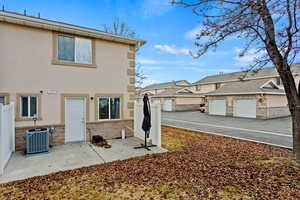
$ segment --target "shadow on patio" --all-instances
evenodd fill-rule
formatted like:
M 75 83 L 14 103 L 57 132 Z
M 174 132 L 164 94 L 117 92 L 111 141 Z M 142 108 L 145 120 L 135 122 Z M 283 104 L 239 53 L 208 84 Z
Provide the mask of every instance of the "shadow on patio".
M 108 143 L 112 145 L 112 148 L 106 149 L 98 147 L 86 142 L 80 143 L 71 143 L 52 148 L 49 153 L 26 156 L 21 152 L 17 152 L 13 154 L 3 174 L 0 178 L 0 183 L 4 183 L 16 180 L 19 180 L 36 176 L 44 175 L 55 172 L 78 168 L 118 160 L 122 160 L 138 156 L 149 154 L 165 152 L 165 149 L 157 147 L 151 148 L 151 152 L 145 149 L 133 149 L 133 147 L 140 145 L 143 141 L 135 137 L 130 137 L 123 140 L 119 139 L 112 140 L 108 140 Z

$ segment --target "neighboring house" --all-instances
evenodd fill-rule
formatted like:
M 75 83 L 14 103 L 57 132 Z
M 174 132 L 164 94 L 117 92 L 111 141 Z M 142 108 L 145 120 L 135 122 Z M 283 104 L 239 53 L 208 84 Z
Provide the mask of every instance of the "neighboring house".
M 203 94 L 206 98 L 205 103 L 206 101 L 207 111 L 211 114 L 256 118 L 261 118 L 265 119 L 289 115 L 287 104 L 287 100 L 283 89 L 283 85 L 278 73 L 274 67 L 269 67 L 267 68 L 263 68 L 257 72 L 251 71 L 247 73 L 242 71 L 238 72 L 208 76 L 192 84 L 195 87 L 196 93 Z M 291 67 L 297 86 L 300 79 L 300 64 L 293 64 Z M 266 89 L 270 89 L 271 90 L 266 93 Z M 249 100 L 238 100 L 243 98 Z M 272 87 L 271 89 L 265 87 Z
M 151 97 L 152 102 L 160 103 L 163 111 L 183 111 L 194 110 L 198 110 L 200 106 L 200 104 L 204 103 L 203 99 L 204 100 L 202 95 L 196 94 L 188 88 L 179 88 L 181 89 L 173 88 L 175 89 L 170 89 L 160 93 Z
M 227 83 L 234 82 L 239 82 L 242 80 L 255 80 L 260 79 L 269 80 L 273 80 L 278 86 L 283 87 L 282 82 L 279 76 L 279 75 L 274 67 L 269 67 L 267 68 L 263 68 L 256 72 L 251 71 L 247 73 L 242 71 L 238 72 L 208 76 L 192 84 L 197 93 L 206 93 L 211 92 L 219 88 Z M 295 78 L 296 83 L 298 83 L 300 79 L 300 63 L 299 63 L 292 65 L 292 71 Z
M 188 81 L 184 80 L 180 80 L 178 81 L 174 81 L 162 83 L 152 84 L 145 87 L 141 89 L 139 94 L 142 95 L 146 94 L 146 92 L 149 96 L 154 95 L 160 94 L 160 93 L 171 89 L 171 90 L 175 88 L 180 89 L 184 87 L 190 87 L 190 83 Z
M 57 129 L 53 136 L 53 144 L 57 145 L 69 142 L 89 140 L 92 135 L 101 135 L 107 138 L 119 137 L 121 128 L 126 128 L 126 135 L 132 135 L 133 123 L 133 114 L 135 95 L 135 50 L 146 42 L 145 41 L 126 38 L 83 27 L 12 13 L 0 11 L 0 103 L 8 104 L 11 100 L 16 103 L 16 150 L 23 150 L 25 143 L 24 139 L 25 131 L 34 127 L 33 117 L 37 118 L 36 127 L 53 127 Z
M 228 83 L 216 90 L 212 92 L 206 94 L 206 98 L 208 109 L 207 109 L 209 114 L 218 115 L 222 115 L 238 117 L 242 117 L 264 119 L 274 118 L 279 117 L 286 116 L 290 115 L 284 90 L 278 86 L 271 80 L 257 79 L 259 80 L 249 80 L 237 82 L 232 82 Z
M 199 109 L 200 104 L 203 103 L 203 96 L 198 94 L 194 94 L 194 92 L 190 89 L 191 85 L 188 81 L 184 80 L 180 80 L 178 81 L 174 81 L 162 83 L 154 84 L 145 87 L 140 90 L 139 95 L 137 95 L 137 100 L 139 101 L 142 99 L 143 95 L 147 93 L 151 99 L 151 101 L 156 103 L 160 103 L 163 111 L 178 111 L 195 110 Z

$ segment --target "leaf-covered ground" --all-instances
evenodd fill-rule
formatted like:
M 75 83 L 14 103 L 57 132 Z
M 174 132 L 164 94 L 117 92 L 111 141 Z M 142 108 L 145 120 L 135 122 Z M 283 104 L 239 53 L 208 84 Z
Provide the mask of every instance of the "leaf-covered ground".
M 0 185 L 0 199 L 110 199 L 114 200 L 123 199 L 228 199 L 300 199 L 300 166 L 289 159 L 290 150 L 249 142 L 177 129 L 162 126 L 163 144 L 170 152 L 129 159 L 124 161 L 120 161 L 72 170 Z

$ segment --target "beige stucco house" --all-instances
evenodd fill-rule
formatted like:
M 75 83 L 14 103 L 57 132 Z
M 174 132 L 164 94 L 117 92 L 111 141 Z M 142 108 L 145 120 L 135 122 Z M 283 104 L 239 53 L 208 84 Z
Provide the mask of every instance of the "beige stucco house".
M 142 88 L 137 96 L 137 101 L 141 101 L 144 94 L 148 94 L 151 100 L 151 102 L 160 104 L 163 111 L 184 111 L 195 110 L 199 109 L 200 104 L 204 103 L 204 97 L 200 94 L 195 94 L 191 87 L 191 85 L 188 81 L 184 80 L 180 80 L 178 81 L 174 81 L 162 83 L 153 84 Z
M 55 127 L 56 131 L 53 136 L 54 146 L 68 142 L 89 140 L 93 134 L 102 135 L 106 138 L 114 138 L 119 136 L 121 128 L 125 128 L 128 135 L 132 135 L 134 101 L 135 97 L 135 51 L 138 46 L 144 45 L 145 41 L 126 38 L 102 32 L 98 30 L 22 15 L 14 13 L 0 11 L 0 103 L 16 102 L 16 147 L 18 151 L 24 149 L 24 135 L 26 130 L 33 128 L 33 117 L 37 118 L 36 127 Z
M 279 75 L 274 67 L 269 67 L 267 68 L 263 68 L 257 72 L 253 72 L 251 71 L 247 73 L 242 71 L 238 72 L 208 76 L 192 84 L 192 86 L 196 91 L 195 92 L 204 96 L 207 109 L 206 110 L 209 114 L 220 115 L 224 115 L 238 117 L 243 117 L 267 119 L 272 118 L 286 116 L 290 115 L 287 105 L 287 100 L 283 88 L 282 82 Z M 295 80 L 297 86 L 300 79 L 300 64 L 294 64 L 291 67 Z

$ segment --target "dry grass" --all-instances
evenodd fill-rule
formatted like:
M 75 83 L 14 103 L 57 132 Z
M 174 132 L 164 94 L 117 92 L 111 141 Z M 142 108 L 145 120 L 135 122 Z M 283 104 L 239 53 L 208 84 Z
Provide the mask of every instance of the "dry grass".
M 137 199 L 244 199 L 300 199 L 300 166 L 287 158 L 291 152 L 286 149 L 227 138 L 167 127 L 162 127 L 163 147 L 168 148 L 170 152 L 136 158 L 72 170 L 0 185 L 0 199 L 110 199 L 114 200 Z

